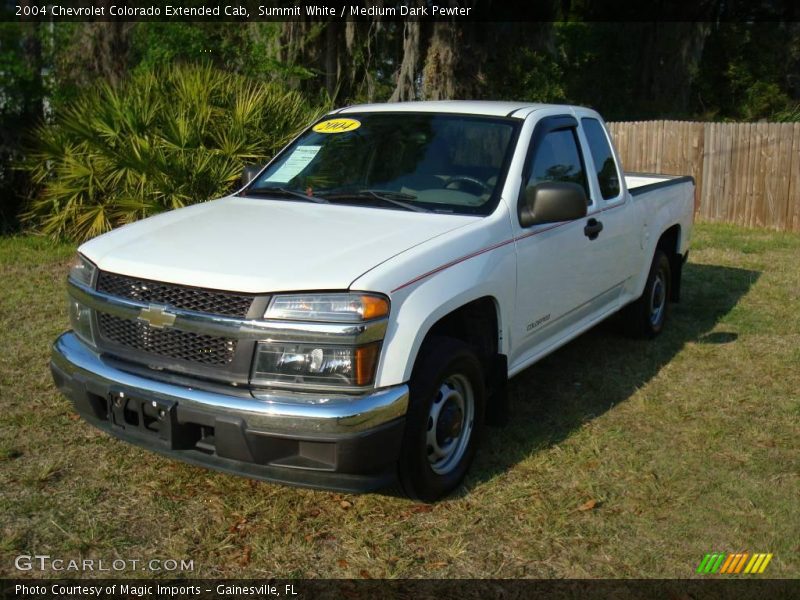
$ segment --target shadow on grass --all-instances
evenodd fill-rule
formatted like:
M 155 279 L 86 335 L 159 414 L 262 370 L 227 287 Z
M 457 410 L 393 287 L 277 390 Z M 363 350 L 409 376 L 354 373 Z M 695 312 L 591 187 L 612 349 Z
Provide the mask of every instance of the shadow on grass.
M 558 443 L 582 425 L 629 398 L 652 378 L 689 342 L 712 344 L 734 343 L 737 338 L 736 332 L 711 331 L 724 316 L 729 313 L 760 276 L 758 272 L 744 269 L 689 263 L 684 267 L 681 303 L 672 304 L 668 323 L 663 333 L 653 341 L 631 340 L 620 335 L 620 314 L 604 322 L 519 374 L 509 382 L 511 413 L 510 424 L 502 428 L 487 428 L 483 444 L 467 482 L 472 485 L 491 479 L 537 451 Z

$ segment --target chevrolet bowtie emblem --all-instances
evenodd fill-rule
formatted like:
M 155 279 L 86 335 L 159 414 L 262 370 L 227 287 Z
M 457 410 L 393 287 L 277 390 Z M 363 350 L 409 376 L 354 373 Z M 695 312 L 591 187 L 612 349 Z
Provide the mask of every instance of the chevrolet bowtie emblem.
M 141 310 L 139 314 L 138 319 L 148 323 L 152 328 L 161 329 L 172 326 L 176 319 L 176 315 L 168 312 L 162 307 L 155 305 L 150 305 L 150 306 Z

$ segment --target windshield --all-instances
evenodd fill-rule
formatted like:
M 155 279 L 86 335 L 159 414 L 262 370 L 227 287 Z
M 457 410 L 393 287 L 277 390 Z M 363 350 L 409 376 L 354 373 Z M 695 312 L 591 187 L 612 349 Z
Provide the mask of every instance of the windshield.
M 298 200 L 361 205 L 400 210 L 412 210 L 487 215 L 495 208 L 519 123 L 510 119 L 423 113 L 364 113 L 326 117 L 292 143 L 241 193 L 248 196 L 269 196 Z

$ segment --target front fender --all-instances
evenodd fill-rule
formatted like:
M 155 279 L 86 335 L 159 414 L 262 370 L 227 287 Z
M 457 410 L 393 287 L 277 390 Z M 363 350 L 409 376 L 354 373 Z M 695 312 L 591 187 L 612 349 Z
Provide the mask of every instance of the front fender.
M 508 338 L 509 312 L 512 308 L 516 284 L 515 254 L 513 240 L 509 240 L 501 246 L 480 249 L 478 254 L 470 253 L 450 261 L 434 272 L 423 271 L 423 277 L 391 292 L 392 311 L 376 379 L 377 386 L 383 387 L 408 381 L 421 346 L 426 336 L 435 323 L 453 311 L 477 299 L 488 297 L 493 300 L 497 313 L 498 331 L 500 352 L 506 352 L 505 342 Z

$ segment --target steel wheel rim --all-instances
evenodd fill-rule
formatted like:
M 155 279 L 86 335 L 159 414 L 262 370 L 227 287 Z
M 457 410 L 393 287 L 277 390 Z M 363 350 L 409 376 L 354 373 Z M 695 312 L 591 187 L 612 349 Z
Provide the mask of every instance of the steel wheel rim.
M 666 287 L 663 273 L 659 271 L 652 286 L 650 297 L 650 323 L 655 326 L 661 322 L 666 305 Z
M 475 401 L 473 388 L 467 377 L 461 374 L 454 374 L 445 378 L 436 392 L 429 412 L 426 433 L 426 453 L 431 468 L 436 474 L 443 475 L 452 471 L 459 463 L 466 452 L 471 436 L 474 423 Z

